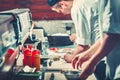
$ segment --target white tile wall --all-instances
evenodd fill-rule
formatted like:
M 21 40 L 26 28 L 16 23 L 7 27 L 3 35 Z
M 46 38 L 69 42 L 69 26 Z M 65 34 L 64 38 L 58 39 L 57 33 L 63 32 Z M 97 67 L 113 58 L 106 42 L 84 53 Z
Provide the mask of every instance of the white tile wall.
M 71 26 L 72 26 L 72 28 L 71 32 L 74 33 L 75 31 L 73 22 L 70 20 L 44 20 L 42 21 L 33 21 L 36 26 L 39 27 L 43 27 L 48 34 L 62 33 L 66 33 L 66 31 L 64 27 L 68 25 Z

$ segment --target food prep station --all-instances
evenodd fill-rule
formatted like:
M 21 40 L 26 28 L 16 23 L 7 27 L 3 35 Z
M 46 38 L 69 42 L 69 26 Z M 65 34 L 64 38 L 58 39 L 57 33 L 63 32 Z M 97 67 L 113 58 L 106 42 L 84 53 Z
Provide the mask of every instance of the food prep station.
M 28 8 L 25 8 L 21 9 L 16 9 L 0 12 L 0 80 L 42 80 L 78 80 L 78 74 L 80 74 L 81 70 L 79 70 L 73 69 L 71 64 L 64 61 L 64 54 L 69 54 L 72 49 L 73 51 L 75 44 L 69 40 L 69 34 L 60 34 L 50 35 L 44 36 L 44 34 L 43 29 L 36 28 L 35 29 L 34 24 L 32 21 L 32 15 L 29 9 Z M 24 55 L 24 48 L 27 46 L 32 46 L 33 49 L 41 51 L 40 52 L 40 69 L 36 71 L 34 67 L 30 67 L 29 65 L 24 65 L 24 59 L 23 61 Z M 5 61 L 6 55 L 10 49 L 14 49 L 14 51 L 11 55 L 6 64 Z

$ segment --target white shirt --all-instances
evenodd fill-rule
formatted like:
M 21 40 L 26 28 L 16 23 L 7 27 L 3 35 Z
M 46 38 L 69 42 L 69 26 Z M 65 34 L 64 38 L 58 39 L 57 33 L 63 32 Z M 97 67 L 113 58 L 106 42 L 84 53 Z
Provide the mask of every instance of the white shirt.
M 120 0 L 103 0 L 105 5 L 103 7 L 103 17 L 102 26 L 103 32 L 107 33 L 120 34 Z M 118 42 L 116 46 L 114 48 L 107 56 L 106 71 L 106 76 L 110 78 L 111 80 L 120 79 L 120 42 Z
M 98 0 L 74 0 L 73 5 L 71 12 L 71 16 L 73 21 L 75 25 L 76 33 L 76 41 L 74 41 L 78 44 L 87 45 L 93 44 L 96 40 L 98 40 L 100 36 L 99 34 L 98 21 Z

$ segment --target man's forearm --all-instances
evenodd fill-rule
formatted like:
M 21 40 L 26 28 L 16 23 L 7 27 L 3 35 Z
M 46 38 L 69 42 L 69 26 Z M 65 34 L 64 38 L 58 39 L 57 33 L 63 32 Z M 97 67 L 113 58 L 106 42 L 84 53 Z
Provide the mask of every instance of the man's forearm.
M 105 34 L 103 41 L 102 40 L 101 44 L 97 50 L 94 54 L 91 59 L 91 63 L 96 64 L 103 58 L 110 53 L 111 49 L 112 51 L 115 46 L 120 40 L 120 35 L 116 34 L 114 34 L 108 33 L 110 34 Z
M 73 54 L 75 54 L 75 55 L 84 51 L 88 50 L 89 46 L 90 45 L 77 45 L 74 51 L 73 50 Z

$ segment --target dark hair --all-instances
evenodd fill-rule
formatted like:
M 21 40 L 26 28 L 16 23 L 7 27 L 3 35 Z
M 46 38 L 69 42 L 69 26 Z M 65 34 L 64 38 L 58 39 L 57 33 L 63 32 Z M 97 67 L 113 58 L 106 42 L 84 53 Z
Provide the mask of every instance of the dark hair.
M 48 0 L 48 5 L 51 6 L 55 5 L 56 3 L 60 1 L 61 0 Z

